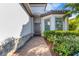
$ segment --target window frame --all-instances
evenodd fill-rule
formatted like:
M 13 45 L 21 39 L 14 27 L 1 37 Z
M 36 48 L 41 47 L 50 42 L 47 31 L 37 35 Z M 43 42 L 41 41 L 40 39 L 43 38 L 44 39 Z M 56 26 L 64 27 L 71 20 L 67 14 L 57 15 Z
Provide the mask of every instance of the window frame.
M 55 17 L 55 28 L 56 30 L 63 30 L 63 17 Z M 56 21 L 59 20 L 61 25 L 59 25 L 57 24 L 58 21 Z M 58 26 L 61 26 L 61 28 L 58 28 Z M 59 19 L 60 19 L 60 20 Z M 62 23 L 62 24 L 61 23 Z M 58 26 L 57 26 L 58 25 Z

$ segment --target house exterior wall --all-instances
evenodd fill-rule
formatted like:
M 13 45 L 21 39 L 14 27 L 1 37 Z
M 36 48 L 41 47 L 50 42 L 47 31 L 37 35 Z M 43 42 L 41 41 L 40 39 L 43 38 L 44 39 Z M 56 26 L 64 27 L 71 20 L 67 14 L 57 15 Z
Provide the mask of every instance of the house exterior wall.
M 54 28 L 52 27 L 51 28 L 53 28 L 54 30 L 56 30 L 56 25 L 55 25 L 56 23 L 55 22 L 56 20 L 55 19 L 56 17 L 63 18 L 62 20 L 63 20 L 63 30 L 67 30 L 66 26 L 67 26 L 67 22 L 66 22 L 66 19 L 64 20 L 64 18 L 63 17 L 65 14 L 52 14 L 52 17 L 54 19 L 54 21 L 52 21 L 54 23 Z M 52 25 L 51 25 L 52 26 Z M 51 30 L 52 30 L 52 29 Z
M 5 3 L 7 4 L 0 4 L 0 56 L 3 55 L 1 56 L 10 55 L 12 53 L 16 52 L 15 51 L 23 46 L 25 42 L 28 42 L 26 41 L 30 39 L 29 38 L 33 36 L 33 18 L 31 17 L 30 16 L 27 12 L 25 12 L 21 6 L 19 5 L 21 4 L 9 4 Z
M 45 19 L 51 19 L 52 15 L 47 15 L 49 16 L 41 17 L 41 35 L 45 30 Z
M 61 17 L 62 19 L 65 14 L 51 14 L 53 15 L 49 15 L 41 18 L 41 32 L 42 34 L 45 30 L 45 20 L 48 19 L 50 20 L 50 30 L 56 30 L 56 28 L 55 23 L 56 25 L 55 20 L 56 22 L 55 18 L 57 17 Z M 64 20 L 63 18 L 63 30 L 67 30 L 67 19 Z
M 22 25 L 22 27 L 20 35 L 21 37 L 25 36 L 29 34 L 33 34 L 33 18 L 28 16 L 26 16 L 30 18 L 29 19 L 25 19 L 29 21 L 27 23 Z
M 31 22 L 29 14 L 23 10 L 21 6 L 18 4 L 9 4 L 5 3 L 7 4 L 0 4 L 0 17 L 1 15 L 0 20 L 0 41 L 2 38 L 2 40 L 8 37 L 13 37 L 11 36 L 16 37 L 20 37 L 21 32 L 22 30 L 22 26 L 25 24 L 27 24 L 26 29 L 23 31 L 26 31 L 26 34 L 25 32 L 21 35 L 23 36 L 28 34 L 31 33 L 31 24 L 30 20 Z M 27 31 L 27 29 L 28 29 L 28 30 Z

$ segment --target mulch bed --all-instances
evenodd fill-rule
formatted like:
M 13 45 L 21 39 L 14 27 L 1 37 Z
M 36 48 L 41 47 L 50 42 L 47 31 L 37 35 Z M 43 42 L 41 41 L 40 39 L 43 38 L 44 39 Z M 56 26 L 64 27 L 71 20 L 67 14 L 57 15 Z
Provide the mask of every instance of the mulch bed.
M 51 49 L 54 47 L 53 44 L 49 42 L 45 39 L 45 41 L 47 44 L 52 55 L 53 56 L 58 56 L 58 53 L 55 52 Z

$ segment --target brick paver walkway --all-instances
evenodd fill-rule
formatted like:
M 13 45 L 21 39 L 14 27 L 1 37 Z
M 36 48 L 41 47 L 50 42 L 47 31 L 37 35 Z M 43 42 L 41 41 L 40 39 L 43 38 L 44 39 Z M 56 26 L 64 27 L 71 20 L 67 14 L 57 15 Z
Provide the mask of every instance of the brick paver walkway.
M 49 49 L 46 43 L 42 37 L 33 37 L 29 42 L 28 41 L 26 45 L 25 43 L 25 46 L 21 49 L 16 52 L 16 55 L 21 56 L 51 56 L 50 50 Z

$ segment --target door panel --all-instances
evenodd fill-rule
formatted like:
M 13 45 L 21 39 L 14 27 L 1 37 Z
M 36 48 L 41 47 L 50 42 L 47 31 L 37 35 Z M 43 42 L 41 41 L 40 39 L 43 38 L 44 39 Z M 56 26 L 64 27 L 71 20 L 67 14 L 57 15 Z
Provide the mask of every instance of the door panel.
M 34 31 L 35 35 L 40 35 L 41 34 L 40 31 L 40 23 L 34 23 Z

